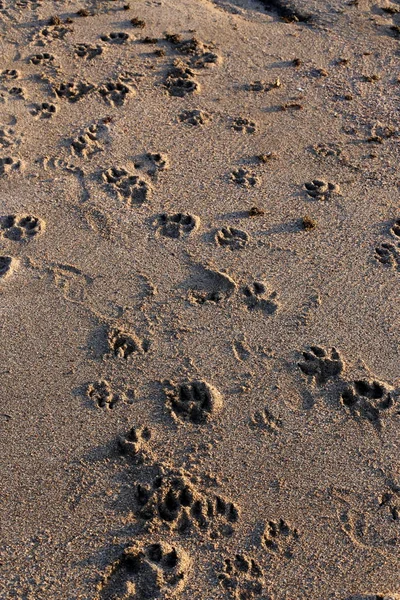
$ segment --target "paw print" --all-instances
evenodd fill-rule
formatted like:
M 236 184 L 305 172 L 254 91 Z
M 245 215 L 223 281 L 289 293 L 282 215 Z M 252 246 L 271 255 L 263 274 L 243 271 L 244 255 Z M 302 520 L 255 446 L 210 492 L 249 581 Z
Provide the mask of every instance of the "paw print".
M 341 403 L 353 416 L 364 418 L 373 424 L 378 430 L 382 429 L 383 424 L 382 419 L 386 416 L 392 414 L 398 407 L 397 398 L 393 390 L 385 384 L 378 381 L 365 379 L 355 381 L 346 387 L 341 397 Z
M 159 232 L 164 236 L 176 239 L 187 236 L 198 229 L 200 221 L 199 217 L 189 214 L 179 213 L 168 215 L 164 213 L 159 216 L 156 224 Z
M 94 45 L 86 43 L 80 43 L 75 46 L 74 52 L 77 57 L 82 58 L 87 60 L 91 60 L 97 56 L 100 56 L 103 52 L 102 46 L 98 45 Z
M 262 594 L 265 582 L 261 568 L 256 561 L 252 558 L 243 554 L 237 554 L 232 558 L 225 559 L 223 567 L 223 572 L 217 576 L 223 588 L 236 600 L 250 600 Z
M 234 119 L 231 126 L 235 131 L 247 133 L 254 133 L 256 130 L 256 123 L 246 118 L 239 117 Z
M 151 432 L 148 427 L 140 426 L 136 426 L 131 428 L 127 434 L 119 436 L 117 440 L 119 452 L 124 456 L 128 457 L 136 463 L 139 464 L 143 463 L 149 455 L 148 450 L 148 443 L 151 438 Z
M 338 194 L 340 191 L 340 186 L 336 184 L 324 181 L 325 180 L 314 180 L 304 184 L 307 195 L 318 200 L 329 200 L 334 193 Z
M 183 383 L 177 386 L 171 385 L 171 387 L 165 389 L 167 408 L 181 420 L 187 420 L 197 424 L 203 423 L 207 421 L 217 412 L 221 410 L 223 403 L 221 394 L 212 386 L 206 382 L 201 380 L 195 380 L 195 381 Z
M 248 310 L 259 310 L 268 315 L 272 315 L 278 310 L 279 306 L 277 299 L 277 292 L 272 292 L 269 296 L 266 285 L 262 282 L 255 281 L 249 286 L 244 286 L 243 292 Z
M 297 363 L 302 372 L 308 376 L 315 379 L 317 385 L 322 385 L 326 384 L 328 380 L 339 376 L 343 370 L 344 364 L 337 350 L 333 348 L 327 353 L 323 348 L 316 346 L 311 346 L 309 351 L 303 352 L 304 361 Z
M 265 528 L 262 540 L 267 550 L 273 554 L 282 556 L 289 559 L 293 558 L 294 548 L 298 541 L 299 537 L 297 529 L 293 529 L 287 522 L 280 518 L 279 521 L 269 521 Z
M 42 119 L 47 119 L 51 118 L 56 114 L 57 110 L 56 105 L 46 102 L 38 103 L 34 104 L 30 112 L 34 117 Z
M 14 157 L 8 156 L 0 159 L 0 176 L 3 176 L 11 174 L 13 172 L 21 170 L 23 165 L 21 160 Z
M 396 219 L 391 228 L 390 231 L 395 241 L 391 242 L 383 242 L 375 248 L 375 258 L 380 262 L 393 268 L 400 270 L 400 219 Z
M 122 106 L 125 102 L 128 94 L 132 93 L 132 89 L 123 83 L 119 81 L 110 81 L 103 84 L 98 90 L 100 94 L 103 98 L 106 103 L 112 106 Z
M 134 333 L 126 332 L 118 328 L 113 328 L 109 331 L 107 340 L 108 342 L 109 352 L 118 358 L 128 359 L 132 354 L 145 354 L 148 350 L 148 345 L 147 341 L 139 339 Z
M 42 232 L 44 228 L 44 222 L 40 219 L 32 215 L 8 215 L 0 218 L 0 235 L 10 240 L 17 241 L 30 239 Z
M 238 169 L 233 171 L 230 176 L 231 181 L 235 183 L 244 187 L 254 187 L 259 183 L 259 179 L 257 175 L 243 168 Z
M 228 226 L 220 229 L 216 232 L 215 236 L 215 240 L 218 245 L 227 247 L 232 250 L 244 248 L 247 244 L 249 239 L 249 235 L 244 231 L 237 229 L 233 227 Z
M 101 36 L 100 37 L 101 40 L 109 43 L 119 44 L 123 44 L 129 41 L 130 37 L 128 33 L 124 32 L 111 32 L 110 34 L 106 34 Z
M 9 256 L 0 256 L 0 280 L 5 278 L 9 276 L 12 272 L 13 268 L 13 258 Z

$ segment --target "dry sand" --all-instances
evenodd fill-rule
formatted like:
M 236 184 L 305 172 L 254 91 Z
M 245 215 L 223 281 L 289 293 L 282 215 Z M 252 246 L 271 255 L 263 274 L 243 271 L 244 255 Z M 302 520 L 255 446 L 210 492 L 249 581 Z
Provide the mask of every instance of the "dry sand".
M 400 211 L 399 204 L 399 67 L 400 4 L 399 0 L 302 0 L 265 2 L 247 0 L 0 0 L 0 105 L 1 501 L 0 600 L 129 600 L 148 599 L 373 600 L 400 597 L 399 332 Z

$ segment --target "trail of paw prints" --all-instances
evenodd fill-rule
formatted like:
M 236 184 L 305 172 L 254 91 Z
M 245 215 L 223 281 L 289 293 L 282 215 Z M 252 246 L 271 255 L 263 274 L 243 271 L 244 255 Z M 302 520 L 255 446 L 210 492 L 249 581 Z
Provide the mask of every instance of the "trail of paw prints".
M 145 598 L 175 598 L 184 588 L 190 574 L 191 561 L 187 553 L 178 546 L 170 544 L 164 541 L 149 541 L 142 540 L 135 542 L 123 550 L 119 558 L 109 566 L 96 589 L 95 600 L 141 600 Z
M 0 216 L 0 236 L 13 241 L 27 241 L 32 239 L 45 231 L 45 221 L 33 215 L 25 214 L 13 214 L 11 215 Z
M 393 241 L 381 242 L 375 249 L 375 257 L 380 263 L 393 269 L 396 269 L 400 271 L 400 219 L 396 219 L 390 229 L 390 233 Z
M 226 558 L 223 563 L 220 573 L 218 575 L 219 582 L 223 589 L 235 600 L 250 600 L 257 598 L 265 592 L 266 582 L 261 568 L 255 559 L 250 555 L 239 553 L 230 558 Z
M 175 384 L 172 382 L 166 382 L 164 390 L 166 398 L 166 405 L 172 416 L 177 419 L 183 421 L 189 421 L 195 424 L 202 424 L 211 420 L 213 416 L 222 410 L 223 404 L 222 396 L 216 388 L 204 380 L 194 380 Z
M 299 534 L 297 529 L 288 524 L 284 519 L 281 518 L 276 521 L 271 520 L 266 524 L 264 532 L 262 536 L 262 544 L 270 554 L 273 557 L 292 559 L 299 543 Z
M 239 511 L 235 504 L 217 494 L 203 491 L 193 483 L 183 471 L 166 469 L 162 468 L 162 472 L 154 477 L 151 483 L 137 483 L 135 497 L 137 516 L 149 531 L 158 530 L 163 526 L 182 535 L 194 531 L 205 534 L 212 539 L 233 534 L 235 525 L 239 519 Z

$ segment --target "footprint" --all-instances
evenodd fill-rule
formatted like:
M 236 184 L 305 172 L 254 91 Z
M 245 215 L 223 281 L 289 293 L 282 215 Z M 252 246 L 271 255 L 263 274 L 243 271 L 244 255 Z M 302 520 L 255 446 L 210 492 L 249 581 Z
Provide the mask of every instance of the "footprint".
M 85 43 L 80 43 L 75 45 L 74 49 L 74 53 L 77 57 L 82 58 L 86 60 L 91 60 L 98 56 L 102 55 L 103 51 L 103 47 L 101 45 L 97 45 Z
M 254 133 L 256 130 L 256 123 L 246 118 L 240 117 L 236 117 L 238 118 L 233 119 L 231 126 L 235 131 L 246 133 Z
M 16 263 L 15 259 L 9 256 L 0 256 L 0 281 L 1 281 L 7 278 L 11 275 L 14 270 Z
M 192 68 L 203 68 L 213 66 L 219 62 L 220 58 L 216 53 L 212 52 L 212 47 L 205 44 L 196 38 L 194 37 L 188 40 L 180 41 L 180 36 L 171 35 L 166 38 L 173 43 L 176 50 L 182 54 L 191 56 L 189 63 Z
M 37 42 L 37 45 L 44 46 L 56 40 L 64 39 L 67 34 L 72 31 L 72 29 L 59 24 L 60 25 L 47 26 L 38 32 L 35 38 Z
M 227 247 L 231 250 L 235 250 L 244 248 L 247 244 L 249 240 L 249 235 L 244 231 L 237 229 L 233 227 L 228 226 L 220 229 L 216 232 L 215 236 L 215 240 L 218 245 L 222 246 Z
M 32 105 L 31 114 L 35 117 L 41 119 L 48 119 L 53 117 L 57 113 L 57 108 L 54 104 L 46 102 L 38 103 Z
M 138 516 L 146 522 L 149 530 L 160 529 L 161 524 L 167 525 L 170 530 L 183 534 L 189 533 L 193 530 L 200 532 L 207 532 L 212 539 L 222 535 L 228 536 L 233 534 L 234 524 L 239 520 L 239 513 L 237 507 L 232 503 L 213 493 L 202 492 L 192 484 L 189 478 L 181 471 L 171 471 L 155 477 L 151 485 L 138 484 L 136 490 L 136 499 L 138 506 Z
M 317 346 L 311 346 L 309 351 L 303 352 L 303 361 L 298 363 L 299 367 L 304 374 L 314 379 L 317 385 L 325 385 L 329 379 L 336 378 L 341 374 L 344 368 L 344 363 L 338 351 L 334 347 L 329 351 Z
M 49 53 L 45 52 L 44 53 L 40 53 L 36 54 L 29 58 L 29 62 L 35 65 L 43 65 L 51 63 L 53 63 L 55 59 L 55 56 Z
M 380 496 L 378 502 L 380 507 L 388 511 L 390 518 L 394 521 L 400 521 L 400 486 L 391 481 L 389 484 L 390 489 L 384 493 Z
M 338 144 L 334 143 L 319 143 L 313 146 L 312 146 L 311 150 L 316 156 L 324 158 L 333 157 L 338 157 L 342 155 L 343 150 Z
M 6 81 L 11 81 L 19 78 L 20 77 L 20 73 L 15 69 L 7 69 L 3 71 L 2 71 L 0 75 L 0 79 Z
M 230 298 L 237 288 L 237 285 L 231 277 L 225 273 L 200 266 L 196 270 L 195 276 L 190 281 L 190 289 L 188 293 L 188 298 L 191 303 L 203 304 L 208 303 L 222 303 Z
M 181 61 L 175 61 L 175 65 L 168 73 L 164 84 L 168 92 L 171 96 L 182 97 L 186 96 L 188 94 L 200 92 L 200 86 L 198 82 L 195 78 L 195 73 L 187 64 Z
M 304 184 L 305 189 L 307 195 L 318 200 L 327 200 L 331 199 L 334 194 L 340 194 L 340 185 L 332 183 L 321 180 L 314 180 Z
M 27 240 L 31 239 L 44 231 L 45 225 L 44 221 L 32 215 L 9 215 L 0 217 L 0 235 L 6 238 L 14 241 Z
M 279 521 L 269 521 L 265 528 L 262 538 L 262 543 L 270 553 L 289 559 L 293 558 L 294 550 L 298 542 L 299 536 L 297 529 L 292 528 L 287 522 L 280 518 Z
M 239 169 L 232 171 L 230 175 L 230 180 L 239 185 L 246 187 L 253 187 L 259 183 L 259 177 L 254 173 L 247 170 L 248 169 L 240 168 Z
M 12 174 L 14 172 L 21 171 L 23 167 L 23 164 L 21 160 L 15 157 L 9 156 L 0 158 L 0 177 Z
M 85 391 L 85 396 L 97 407 L 108 410 L 112 410 L 118 403 L 130 403 L 128 397 L 123 393 L 113 391 L 108 381 L 106 380 L 100 380 L 95 382 L 94 382 L 87 385 Z
M 263 593 L 265 582 L 261 568 L 253 558 L 244 554 L 237 554 L 232 558 L 225 559 L 223 567 L 223 572 L 217 576 L 223 588 L 228 592 L 230 596 L 236 600 L 250 600 L 259 596 Z
M 386 384 L 373 380 L 357 380 L 348 385 L 341 396 L 341 403 L 349 412 L 353 416 L 357 418 L 365 418 L 379 430 L 383 427 L 383 420 L 386 416 L 391 415 L 395 412 L 399 415 L 400 409 L 397 400 L 397 396 L 392 389 Z
M 0 127 L 0 146 L 3 148 L 9 148 L 15 146 L 20 145 L 21 141 L 21 138 L 17 137 L 14 129 L 9 127 Z
M 151 198 L 152 192 L 152 188 L 148 182 L 136 175 L 131 174 L 123 167 L 116 166 L 118 167 L 112 167 L 102 173 L 103 179 L 112 191 L 116 194 L 119 199 L 126 201 L 129 206 L 135 205 L 140 206 L 145 202 Z
M 132 355 L 141 355 L 147 352 L 149 348 L 149 344 L 146 340 L 142 340 L 135 334 L 130 332 L 126 332 L 116 327 L 109 330 L 107 338 L 109 353 L 118 358 L 128 359 Z
M 151 432 L 149 428 L 145 426 L 134 426 L 124 435 L 120 435 L 117 440 L 119 453 L 128 458 L 137 464 L 142 464 L 151 458 L 151 453 L 149 450 L 149 441 L 151 438 Z
M 157 231 L 164 236 L 176 239 L 188 236 L 199 228 L 200 222 L 199 217 L 190 214 L 178 213 L 170 215 L 164 213 L 158 216 L 156 223 Z
M 193 126 L 201 126 L 207 124 L 211 119 L 211 115 L 207 112 L 200 110 L 197 109 L 193 110 L 186 110 L 182 112 L 179 116 L 179 121 Z
M 103 98 L 105 102 L 111 106 L 115 106 L 119 107 L 124 105 L 126 98 L 129 94 L 133 94 L 133 89 L 120 81 L 108 81 L 99 87 L 98 91 Z
M 71 149 L 73 154 L 86 158 L 89 158 L 99 151 L 103 150 L 103 146 L 101 142 L 108 130 L 107 126 L 103 124 L 97 124 L 95 123 L 86 128 L 83 133 L 71 142 Z
M 126 43 L 130 40 L 130 36 L 128 33 L 124 32 L 112 32 L 109 34 L 101 35 L 100 38 L 102 41 L 115 44 L 122 44 Z
M 380 262 L 393 268 L 400 270 L 400 219 L 396 219 L 390 229 L 390 232 L 394 239 L 394 242 L 383 242 L 375 248 L 375 258 Z
M 274 89 L 281 87 L 281 82 L 279 78 L 278 78 L 272 82 L 270 82 L 259 80 L 250 83 L 245 86 L 246 91 L 261 92 L 268 92 Z
M 24 88 L 16 86 L 12 87 L 13 88 L 8 89 L 8 93 L 12 96 L 17 99 L 25 99 L 26 95 Z
M 107 570 L 97 590 L 95 600 L 139 600 L 161 598 L 177 598 L 177 594 L 181 592 L 185 586 L 190 570 L 190 560 L 188 555 L 180 548 L 163 541 L 152 543 L 147 543 L 143 541 L 137 541 L 132 545 L 125 549 L 122 554 Z
M 189 382 L 185 382 L 175 386 L 171 381 L 166 389 L 165 387 L 166 405 L 173 416 L 184 421 L 188 420 L 196 424 L 202 424 L 207 422 L 217 413 L 221 411 L 223 406 L 223 400 L 221 394 L 213 386 L 202 380 L 196 380 Z
M 246 286 L 243 288 L 243 292 L 248 310 L 261 310 L 267 315 L 272 315 L 279 309 L 279 304 L 277 301 L 277 293 L 273 292 L 268 295 L 268 292 L 265 283 L 255 281 L 250 286 Z
M 282 423 L 281 419 L 277 418 L 266 407 L 261 411 L 256 411 L 252 417 L 250 421 L 250 426 L 254 429 L 260 429 L 265 430 L 271 433 L 278 433 L 282 427 Z
M 83 81 L 78 81 L 74 82 L 61 83 L 56 89 L 55 87 L 55 92 L 58 97 L 66 99 L 68 102 L 73 103 L 77 102 L 90 93 L 94 90 L 94 85 L 90 83 Z
M 168 158 L 166 154 L 158 153 L 147 153 L 146 158 L 150 161 L 151 165 L 151 174 L 154 175 L 161 171 L 167 170 L 169 167 L 169 162 Z

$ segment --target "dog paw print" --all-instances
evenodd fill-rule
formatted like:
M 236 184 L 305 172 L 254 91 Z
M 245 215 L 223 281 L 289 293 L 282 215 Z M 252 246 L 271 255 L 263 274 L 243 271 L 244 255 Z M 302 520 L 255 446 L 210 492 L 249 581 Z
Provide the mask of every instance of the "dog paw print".
M 126 43 L 130 40 L 130 36 L 128 33 L 124 32 L 112 32 L 109 34 L 101 35 L 100 38 L 102 41 L 115 44 L 122 44 Z
M 139 177 L 140 176 L 130 174 L 124 167 L 113 167 L 103 172 L 103 179 L 119 198 L 126 201 L 130 206 L 135 205 L 140 206 L 145 202 L 150 199 L 152 192 L 152 188 L 149 183 Z
M 273 292 L 269 294 L 266 285 L 262 282 L 255 281 L 251 285 L 243 287 L 243 292 L 248 310 L 252 311 L 255 310 L 259 310 L 268 315 L 273 315 L 278 310 L 279 306 L 277 299 L 277 293 Z
M 393 483 L 395 482 L 391 482 L 390 489 L 382 494 L 379 498 L 379 507 L 384 510 L 388 511 L 390 518 L 394 521 L 400 521 L 400 486 Z
M 238 118 L 233 119 L 231 126 L 235 131 L 245 133 L 254 133 L 256 130 L 256 123 L 246 118 L 240 117 L 236 117 Z
M 279 521 L 269 521 L 265 528 L 262 538 L 263 546 L 272 554 L 284 557 L 288 559 L 293 558 L 295 548 L 299 539 L 299 535 L 297 529 L 291 527 L 287 522 L 280 518 Z
M 192 530 L 207 532 L 211 538 L 216 538 L 220 534 L 228 536 L 232 534 L 234 525 L 239 519 L 238 510 L 234 504 L 217 495 L 203 492 L 193 485 L 189 478 L 182 471 L 173 471 L 157 476 L 151 486 L 138 484 L 136 491 L 136 499 L 138 507 L 138 516 L 146 522 L 148 529 L 159 529 L 161 524 L 167 525 L 172 530 L 182 534 L 188 533 Z
M 195 271 L 195 275 L 189 282 L 190 288 L 188 291 L 188 300 L 192 303 L 203 305 L 204 304 L 212 303 L 216 304 L 223 303 L 229 299 L 233 295 L 237 288 L 237 284 L 227 273 L 199 266 Z
M 207 124 L 211 119 L 211 115 L 206 112 L 201 110 L 196 109 L 194 110 L 186 110 L 181 113 L 178 118 L 180 122 L 194 126 L 201 126 Z
M 39 53 L 34 55 L 30 57 L 29 62 L 35 65 L 42 65 L 49 64 L 54 62 L 55 58 L 53 54 L 46 52 L 42 52 L 44 53 Z
M 53 104 L 48 102 L 43 102 L 41 103 L 36 103 L 32 106 L 31 113 L 35 117 L 39 119 L 47 119 L 51 118 L 55 115 L 57 111 L 57 107 Z
M 10 95 L 17 99 L 24 99 L 25 97 L 25 91 L 23 87 L 15 86 L 14 86 L 8 89 L 9 96 Z
M 222 409 L 223 403 L 221 394 L 211 385 L 205 381 L 201 380 L 197 380 L 177 385 L 171 384 L 165 389 L 166 401 L 166 405 L 170 412 L 180 420 L 188 420 L 196 424 L 201 424 L 207 422 L 217 413 Z
M 99 87 L 98 91 L 103 98 L 105 102 L 111 106 L 115 106 L 119 107 L 124 105 L 125 102 L 128 95 L 133 93 L 133 89 L 128 86 L 120 81 L 108 81 Z
M 18 79 L 20 77 L 20 73 L 15 69 L 7 69 L 3 71 L 2 71 L 0 75 L 0 80 L 10 81 Z
M 159 215 L 156 223 L 157 229 L 160 234 L 164 236 L 176 239 L 188 236 L 199 228 L 200 221 L 199 217 L 190 214 L 180 213 L 170 215 L 164 214 Z
M 254 173 L 247 170 L 248 169 L 240 168 L 233 171 L 230 175 L 230 180 L 235 183 L 244 187 L 252 187 L 256 186 L 259 182 L 259 177 Z
M 391 267 L 400 270 L 400 219 L 396 219 L 390 229 L 390 232 L 393 237 L 394 242 L 383 242 L 375 248 L 375 257 L 379 262 L 383 264 Z
M 282 422 L 280 418 L 275 417 L 266 406 L 263 410 L 255 412 L 250 421 L 250 426 L 254 429 L 259 429 L 273 433 L 278 433 L 282 427 Z
M 179 593 L 184 589 L 190 570 L 190 558 L 183 550 L 164 541 L 152 543 L 137 542 L 126 548 L 121 555 L 107 570 L 98 587 L 95 600 L 115 600 L 116 598 L 134 600 L 158 598 L 177 598 Z
M 15 157 L 9 156 L 0 158 L 0 177 L 12 174 L 13 172 L 17 172 L 22 170 L 23 165 L 21 160 Z
M 317 346 L 311 346 L 309 350 L 303 352 L 303 360 L 297 364 L 301 371 L 306 375 L 314 379 L 317 385 L 323 385 L 327 383 L 329 379 L 337 378 L 342 372 L 344 368 L 344 363 L 338 351 L 334 347 L 329 351 Z
M 3 280 L 10 276 L 14 269 L 14 266 L 15 262 L 13 258 L 9 256 L 0 256 L 0 280 Z
M 107 338 L 109 353 L 118 358 L 128 359 L 132 355 L 141 355 L 146 353 L 149 348 L 148 342 L 139 338 L 135 333 L 124 331 L 118 328 L 110 328 Z
M 366 419 L 380 431 L 383 426 L 383 419 L 387 416 L 399 411 L 398 401 L 397 396 L 391 388 L 386 384 L 373 380 L 362 379 L 364 380 L 357 380 L 347 386 L 341 396 L 341 403 L 349 412 L 353 417 Z
M 32 215 L 8 215 L 6 216 L 0 217 L 0 236 L 2 236 L 13 241 L 28 240 L 39 234 L 43 231 L 45 226 L 42 220 Z
M 137 464 L 142 464 L 150 455 L 148 446 L 152 435 L 150 429 L 145 426 L 134 426 L 124 435 L 120 435 L 117 439 L 118 449 L 120 453 Z
M 310 182 L 305 183 L 304 185 L 306 193 L 309 197 L 319 200 L 328 200 L 335 194 L 340 194 L 340 187 L 338 184 L 327 182 L 323 180 L 317 180 L 317 179 Z
M 98 56 L 102 55 L 103 51 L 103 47 L 101 45 L 97 45 L 86 43 L 80 43 L 76 45 L 75 44 L 74 53 L 77 57 L 87 60 L 91 60 Z
M 244 231 L 233 227 L 227 226 L 228 227 L 223 227 L 216 232 L 215 236 L 215 240 L 217 244 L 221 246 L 226 247 L 232 250 L 242 249 L 246 246 L 249 240 L 249 235 Z
M 85 392 L 86 397 L 97 407 L 104 409 L 112 410 L 115 406 L 121 399 L 120 395 L 114 392 L 111 387 L 108 381 L 104 380 L 100 380 L 95 382 L 94 382 L 87 385 Z
M 77 102 L 90 93 L 94 90 L 94 85 L 84 81 L 80 81 L 74 82 L 61 83 L 55 90 L 56 95 L 61 98 L 66 99 L 68 102 L 73 103 Z
M 168 92 L 171 96 L 182 97 L 200 90 L 200 86 L 198 82 L 195 78 L 195 73 L 188 65 L 180 61 L 178 61 L 172 69 L 168 73 L 164 84 Z
M 102 146 L 101 141 L 104 135 L 107 131 L 107 127 L 104 125 L 93 124 L 85 129 L 83 133 L 71 142 L 71 147 L 72 153 L 85 158 L 89 157 L 102 150 Z
M 250 600 L 259 596 L 263 593 L 265 582 L 263 574 L 261 569 L 257 562 L 251 557 L 244 554 L 237 554 L 232 558 L 225 559 L 222 572 L 218 576 L 220 583 L 230 596 L 236 600 Z

